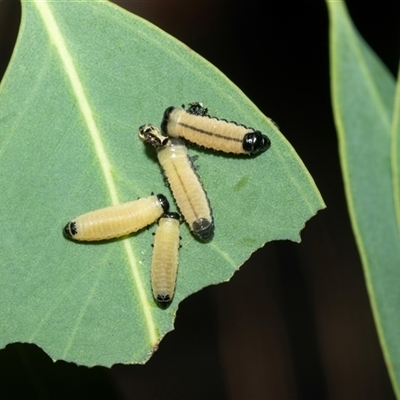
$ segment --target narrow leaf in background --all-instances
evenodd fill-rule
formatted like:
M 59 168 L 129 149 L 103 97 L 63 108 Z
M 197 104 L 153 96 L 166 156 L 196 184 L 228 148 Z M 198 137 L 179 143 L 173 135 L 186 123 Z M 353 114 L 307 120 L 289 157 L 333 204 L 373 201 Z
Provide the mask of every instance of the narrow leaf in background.
M 335 121 L 339 137 L 339 145 L 342 168 L 349 210 L 364 269 L 365 276 L 375 319 L 386 361 L 395 391 L 399 396 L 400 326 L 400 316 L 398 309 L 400 302 L 400 246 L 395 208 L 393 186 L 391 163 L 392 140 L 391 135 L 392 114 L 395 90 L 395 83 L 392 76 L 355 29 L 347 12 L 344 2 L 327 1 L 330 17 L 331 73 L 332 97 Z
M 398 78 L 397 80 L 395 98 L 393 112 L 393 116 L 391 134 L 392 139 L 391 146 L 392 151 L 391 155 L 393 178 L 394 202 L 397 220 L 397 228 L 400 233 L 400 81 Z M 399 68 L 398 77 L 400 76 L 400 70 Z
M 325 206 L 312 179 L 294 151 L 270 120 L 261 114 L 237 87 L 212 66 L 185 46 L 150 24 L 110 3 L 97 1 L 49 2 L 36 0 L 22 3 L 22 21 L 16 48 L 0 89 L 0 219 L 3 229 L 1 248 L 1 346 L 18 341 L 38 344 L 54 359 L 62 359 L 86 365 L 111 365 L 115 363 L 143 363 L 149 358 L 163 336 L 172 329 L 178 305 L 184 298 L 206 286 L 226 281 L 253 252 L 270 240 L 285 239 L 299 241 L 299 233 L 308 219 Z M 167 310 L 159 309 L 153 299 L 150 286 L 152 227 L 124 239 L 98 244 L 75 243 L 62 237 L 62 227 L 72 218 L 88 211 L 156 193 L 165 193 L 175 210 L 170 192 L 165 186 L 154 154 L 147 150 L 137 137 L 138 126 L 147 123 L 159 124 L 166 107 L 202 101 L 213 115 L 242 123 L 260 130 L 271 138 L 272 148 L 258 157 L 236 157 L 196 148 L 189 149 L 192 155 L 198 154 L 199 173 L 206 189 L 213 209 L 216 229 L 213 241 L 208 244 L 197 242 L 183 224 L 177 287 L 174 300 Z

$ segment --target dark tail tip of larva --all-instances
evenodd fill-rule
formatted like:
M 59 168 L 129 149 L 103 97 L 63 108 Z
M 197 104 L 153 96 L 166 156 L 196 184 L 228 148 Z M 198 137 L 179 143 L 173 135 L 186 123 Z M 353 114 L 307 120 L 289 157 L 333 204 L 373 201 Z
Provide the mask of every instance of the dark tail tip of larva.
M 243 150 L 247 152 L 248 154 L 252 155 L 256 155 L 265 151 L 270 148 L 271 144 L 270 139 L 259 131 L 251 131 L 244 136 L 243 143 Z
M 76 235 L 77 234 L 76 223 L 72 221 L 72 222 L 67 223 L 63 229 L 63 234 L 66 238 L 71 239 L 73 239 L 74 235 Z
M 164 213 L 168 212 L 169 208 L 169 203 L 166 197 L 162 194 L 158 194 L 157 197 L 158 200 L 161 205 L 164 212 Z
M 211 241 L 214 235 L 214 226 L 213 222 L 205 218 L 200 218 L 193 223 L 192 227 L 192 231 L 194 235 L 204 242 L 208 242 Z
M 261 141 L 260 150 L 261 152 L 269 149 L 271 145 L 271 142 L 267 135 L 262 135 L 262 139 L 259 141 Z

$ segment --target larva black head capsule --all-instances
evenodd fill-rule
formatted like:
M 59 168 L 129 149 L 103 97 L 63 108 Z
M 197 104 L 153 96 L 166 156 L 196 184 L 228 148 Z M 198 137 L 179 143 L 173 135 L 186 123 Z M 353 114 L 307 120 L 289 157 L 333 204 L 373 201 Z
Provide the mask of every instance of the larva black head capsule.
M 63 230 L 63 233 L 66 238 L 72 239 L 74 235 L 76 235 L 77 234 L 76 223 L 72 221 L 72 222 L 67 223 Z
M 169 121 L 170 115 L 174 109 L 176 107 L 170 106 L 164 112 L 163 118 L 161 124 L 161 130 L 163 134 L 167 135 L 168 133 L 167 126 Z
M 176 212 L 165 212 L 162 216 L 161 218 L 169 218 L 178 220 L 181 224 L 182 220 L 180 214 Z
M 265 151 L 270 147 L 271 143 L 269 138 L 265 135 L 264 135 L 259 131 L 254 131 L 246 134 L 244 137 L 242 147 L 243 145 L 243 150 L 252 155 L 261 153 L 261 152 Z
M 169 209 L 169 203 L 167 199 L 164 195 L 158 193 L 157 198 L 161 205 L 163 209 L 164 213 L 167 213 Z
M 161 309 L 165 309 L 168 308 L 172 301 L 171 297 L 167 294 L 158 294 L 156 298 L 157 304 Z
M 214 226 L 213 222 L 205 218 L 201 218 L 197 220 L 192 224 L 192 231 L 194 235 L 198 237 L 201 241 L 207 242 L 211 241 L 214 235 Z
M 165 146 L 169 139 L 168 137 L 163 136 L 155 126 L 150 124 L 146 124 L 139 127 L 138 134 L 139 138 L 144 142 L 152 145 L 153 147 L 158 148 Z

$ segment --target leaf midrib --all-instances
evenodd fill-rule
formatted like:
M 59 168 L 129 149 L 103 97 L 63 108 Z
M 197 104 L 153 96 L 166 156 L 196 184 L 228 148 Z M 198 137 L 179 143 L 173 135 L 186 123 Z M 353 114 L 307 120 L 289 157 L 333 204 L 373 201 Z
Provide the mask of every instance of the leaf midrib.
M 84 87 L 74 64 L 73 59 L 58 25 L 49 3 L 38 0 L 32 0 L 39 14 L 49 38 L 50 41 L 53 45 L 67 76 L 77 103 L 79 109 L 87 127 L 87 132 L 90 136 L 94 147 L 95 154 L 99 162 L 106 186 L 111 198 L 113 204 L 120 204 L 117 192 L 116 186 L 111 173 L 111 164 L 102 140 L 100 131 L 93 116 L 92 108 L 85 93 Z M 127 240 L 123 240 L 123 244 L 128 260 L 132 279 L 136 287 L 141 307 L 144 315 L 150 344 L 154 347 L 158 342 L 158 336 L 156 332 L 155 323 L 149 304 L 144 286 L 143 279 L 140 274 L 138 266 L 131 243 Z

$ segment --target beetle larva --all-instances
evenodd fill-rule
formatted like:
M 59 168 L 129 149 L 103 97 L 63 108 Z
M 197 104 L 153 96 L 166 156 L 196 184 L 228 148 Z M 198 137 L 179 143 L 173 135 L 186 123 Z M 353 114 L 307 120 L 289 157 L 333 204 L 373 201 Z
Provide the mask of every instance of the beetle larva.
M 240 124 L 209 116 L 208 111 L 201 103 L 190 103 L 189 108 L 179 107 L 170 107 L 165 110 L 161 126 L 161 129 L 164 134 L 169 136 L 183 139 L 201 146 L 229 153 L 255 155 L 267 150 L 270 146 L 270 141 L 267 136 L 258 131 Z
M 164 137 L 154 125 L 144 125 L 139 128 L 139 136 L 144 142 L 149 143 L 157 149 L 157 156 L 178 206 L 187 223 L 188 223 L 193 234 L 203 241 L 210 241 L 214 234 L 214 226 L 211 208 L 207 196 L 191 161 L 188 155 L 186 146 L 178 139 Z
M 159 194 L 129 202 L 100 209 L 81 215 L 70 221 L 64 228 L 63 232 L 66 237 L 80 241 L 97 241 L 120 237 L 137 231 L 156 221 L 163 213 L 168 211 L 169 207 L 168 201 L 164 195 Z
M 164 306 L 171 302 L 174 295 L 175 290 L 178 262 L 178 256 L 180 236 L 180 217 L 178 213 L 170 212 L 172 213 L 166 213 L 159 219 L 154 238 L 152 262 L 151 267 L 151 284 L 154 297 L 158 303 L 163 303 Z

